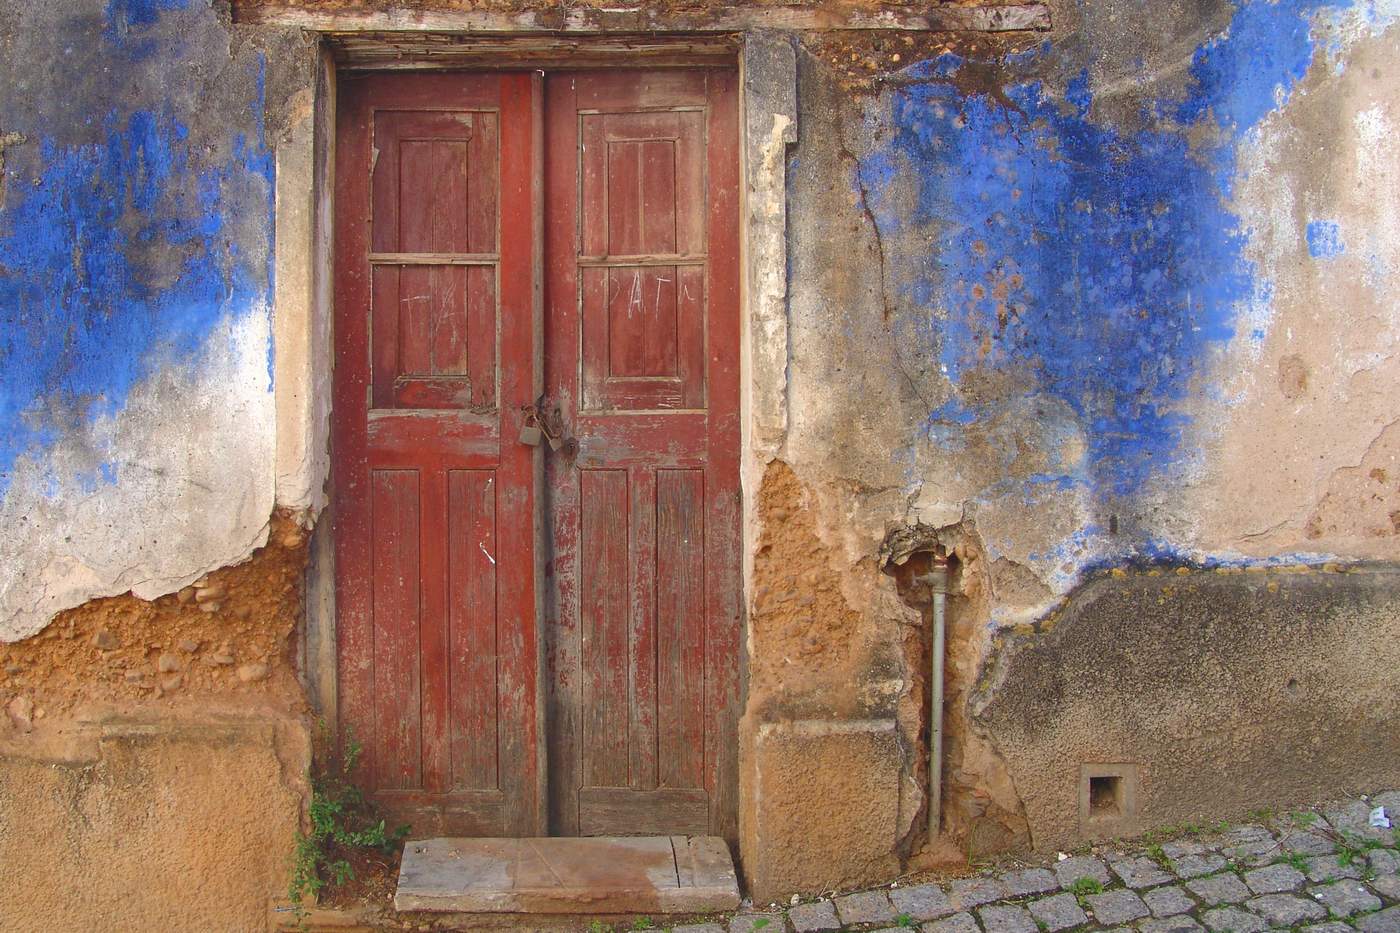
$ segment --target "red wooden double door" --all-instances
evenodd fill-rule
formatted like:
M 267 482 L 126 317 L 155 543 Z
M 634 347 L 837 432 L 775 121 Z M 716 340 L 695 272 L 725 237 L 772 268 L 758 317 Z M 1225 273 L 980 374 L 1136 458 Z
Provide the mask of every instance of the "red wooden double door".
M 364 749 L 359 779 L 383 807 L 422 834 L 488 835 L 686 833 L 735 834 L 739 611 L 738 172 L 735 78 L 728 71 L 678 69 L 597 73 L 406 73 L 343 80 L 337 128 L 333 465 L 339 723 Z M 528 429 L 544 420 L 537 445 Z

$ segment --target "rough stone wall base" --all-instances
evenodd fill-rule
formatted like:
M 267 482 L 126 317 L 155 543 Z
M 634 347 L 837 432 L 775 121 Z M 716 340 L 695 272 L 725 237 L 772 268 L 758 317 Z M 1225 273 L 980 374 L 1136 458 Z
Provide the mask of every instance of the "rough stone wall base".
M 1049 849 L 1191 821 L 1240 818 L 1253 811 L 1400 786 L 1400 691 L 1400 570 L 1390 566 L 1328 567 L 1261 572 L 1165 570 L 1108 573 L 1080 587 L 1041 633 L 1007 634 L 994 654 L 976 713 L 1004 756 L 1026 810 L 1035 848 Z M 1123 814 L 1093 813 L 1083 791 L 1092 775 L 1120 776 Z
M 752 767 L 746 774 L 745 817 L 741 826 L 741 848 L 750 891 L 755 903 L 764 903 L 796 893 L 817 893 L 895 877 L 901 868 L 896 852 L 900 821 L 900 756 L 895 720 L 831 721 L 806 720 L 765 724 L 757 728 Z
M 303 719 L 266 709 L 223 712 L 206 709 L 172 713 L 168 707 L 159 712 L 109 713 L 45 725 L 44 733 L 0 742 L 0 931 L 159 930 L 251 931 L 268 929 L 269 899 L 286 890 L 289 857 L 300 822 L 310 758 L 309 730 Z

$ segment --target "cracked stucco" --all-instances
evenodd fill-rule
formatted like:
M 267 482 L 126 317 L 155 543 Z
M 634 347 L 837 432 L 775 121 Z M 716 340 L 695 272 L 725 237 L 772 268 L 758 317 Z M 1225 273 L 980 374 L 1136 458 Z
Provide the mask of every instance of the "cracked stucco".
M 1002 82 L 1065 82 L 1065 95 L 1079 102 L 1078 80 L 1093 90 L 1085 119 L 1126 150 L 1143 130 L 1145 101 L 1168 100 L 1187 113 L 1202 52 L 1249 55 L 1250 30 L 1284 29 L 1295 20 L 1312 45 L 1305 70 L 1276 96 L 1256 126 L 1233 123 L 1239 138 L 1205 128 L 1215 120 L 1243 120 L 1244 97 L 1227 95 L 1194 127 L 1162 117 L 1152 144 L 1178 133 L 1218 165 L 1226 238 L 1242 243 L 1240 268 L 1252 287 L 1228 312 L 1227 336 L 1202 343 L 1176 396 L 1125 383 L 1118 406 L 1154 405 L 1176 440 L 1129 452 L 1146 464 L 1133 473 L 1093 479 L 1105 430 L 1048 389 L 1038 366 L 949 370 L 938 351 L 950 322 L 926 292 L 942 288 L 950 250 L 972 250 L 978 229 L 949 240 L 939 221 L 911 220 L 928 205 L 929 173 L 941 167 L 886 154 L 891 128 L 922 120 L 950 120 L 948 132 L 973 132 L 952 94 L 894 113 L 896 91 L 859 104 L 831 93 L 816 76 L 804 84 L 806 139 L 794 164 L 792 429 L 784 455 L 806 481 L 829 490 L 832 537 L 852 569 L 876 551 L 890 525 L 949 527 L 973 519 L 986 544 L 995 624 L 1010 626 L 1042 617 L 1082 580 L 1087 569 L 1124 560 L 1163 558 L 1211 563 L 1355 560 L 1393 556 L 1398 502 L 1393 400 L 1400 388 L 1400 321 L 1392 286 L 1400 261 L 1400 186 L 1391 142 L 1400 104 L 1391 74 L 1400 55 L 1400 37 L 1389 10 L 1349 4 L 1227 5 L 1209 15 L 1178 10 L 1153 35 L 1122 33 L 1119 4 L 1076 6 L 1081 32 L 1043 56 L 1039 74 L 1002 74 Z M 1077 146 L 1012 113 L 988 119 L 988 147 Z M 976 200 L 980 190 L 955 175 L 935 181 L 949 200 Z M 1055 203 L 1036 175 L 1025 175 L 1013 196 Z M 1051 227 L 1023 232 L 1026 242 L 1067 236 Z M 1148 58 L 1134 85 L 1125 75 L 1134 54 Z M 1236 46 L 1224 45 L 1232 15 L 1256 19 L 1235 27 Z M 1152 336 L 1144 326 L 1144 360 L 1153 358 Z

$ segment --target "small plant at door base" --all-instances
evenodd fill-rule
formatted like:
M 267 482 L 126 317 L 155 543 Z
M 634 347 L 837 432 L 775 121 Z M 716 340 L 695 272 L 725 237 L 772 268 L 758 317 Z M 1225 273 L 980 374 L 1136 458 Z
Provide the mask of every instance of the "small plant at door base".
M 310 833 L 299 833 L 292 858 L 292 873 L 287 894 L 299 918 L 304 916 L 307 899 L 317 899 L 324 889 L 345 884 L 355 876 L 348 857 L 355 850 L 371 849 L 391 853 L 408 835 L 410 828 L 405 825 L 390 831 L 352 779 L 363 748 L 351 736 L 347 736 L 342 746 L 343 752 L 338 764 L 316 763 L 311 770 Z
M 640 917 L 633 921 L 632 928 L 634 931 L 649 930 L 654 929 L 655 925 L 653 921 L 650 917 Z

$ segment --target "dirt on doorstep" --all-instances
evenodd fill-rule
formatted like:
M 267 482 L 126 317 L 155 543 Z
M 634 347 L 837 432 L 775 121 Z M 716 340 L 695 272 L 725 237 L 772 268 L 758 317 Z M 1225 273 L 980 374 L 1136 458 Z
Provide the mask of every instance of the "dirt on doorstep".
M 287 515 L 273 515 L 268 543 L 244 563 L 216 570 L 182 591 L 147 602 L 130 594 L 94 600 L 60 614 L 46 629 L 29 639 L 0 646 L 0 731 L 28 733 L 79 707 L 204 696 L 248 695 L 263 701 L 273 696 L 299 699 L 292 637 L 301 614 L 307 533 Z
M 352 875 L 344 884 L 327 886 L 318 905 L 328 909 L 347 909 L 367 906 L 387 910 L 392 908 L 403 847 L 399 845 L 391 854 L 374 849 L 356 849 L 348 851 L 344 856 L 350 864 Z

